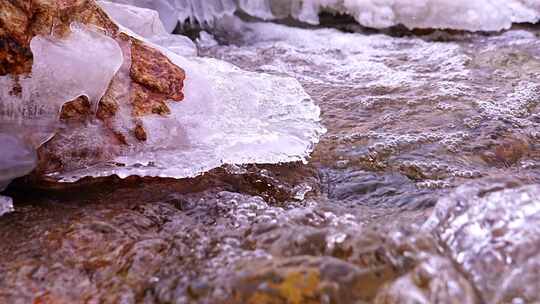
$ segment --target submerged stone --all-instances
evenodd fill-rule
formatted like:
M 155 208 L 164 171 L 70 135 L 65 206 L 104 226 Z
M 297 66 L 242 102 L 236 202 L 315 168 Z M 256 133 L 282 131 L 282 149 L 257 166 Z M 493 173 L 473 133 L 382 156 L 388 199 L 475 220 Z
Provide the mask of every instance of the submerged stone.
M 480 291 L 484 300 L 488 303 L 508 303 L 519 302 L 532 303 L 540 300 L 538 293 L 531 291 L 537 287 L 529 284 L 538 281 L 538 266 L 531 261 L 538 261 L 538 250 L 540 246 L 540 187 L 536 185 L 523 186 L 519 181 L 510 179 L 493 179 L 473 183 L 459 187 L 455 192 L 439 201 L 432 216 L 425 225 L 425 229 L 433 232 L 448 251 L 448 253 Z

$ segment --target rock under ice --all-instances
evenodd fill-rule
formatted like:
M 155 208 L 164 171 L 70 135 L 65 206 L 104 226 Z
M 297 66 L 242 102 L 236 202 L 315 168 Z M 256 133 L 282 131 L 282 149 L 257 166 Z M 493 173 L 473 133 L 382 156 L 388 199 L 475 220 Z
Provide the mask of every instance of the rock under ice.
M 224 16 L 233 14 L 239 11 L 260 19 L 279 19 L 291 17 L 300 21 L 313 24 L 319 23 L 319 13 L 323 12 L 336 13 L 352 16 L 363 26 L 377 28 L 385 28 L 401 24 L 411 29 L 416 28 L 439 28 L 478 31 L 495 31 L 509 28 L 513 23 L 526 22 L 537 22 L 540 18 L 540 2 L 535 0 L 478 0 L 474 1 L 464 0 L 367 0 L 260 0 L 256 1 L 250 0 L 160 0 L 156 1 L 144 0 L 114 0 L 114 1 L 158 10 L 162 19 L 167 23 L 169 29 L 173 29 L 177 20 L 184 23 L 187 19 L 201 23 L 212 23 Z
M 74 181 L 86 176 L 100 177 L 116 174 L 122 177 L 133 175 L 182 178 L 194 176 L 224 164 L 269 163 L 306 160 L 324 129 L 319 122 L 320 111 L 295 79 L 243 71 L 230 64 L 218 60 L 179 56 L 179 49 L 187 50 L 185 40 L 179 37 L 172 38 L 170 44 L 161 43 L 152 38 L 167 36 L 155 13 L 123 5 L 101 3 L 126 29 L 168 48 L 149 43 L 166 54 L 172 62 L 185 69 L 187 77 L 184 88 L 185 98 L 183 102 L 170 104 L 172 115 L 165 116 L 152 115 L 140 118 L 148 135 L 147 141 L 116 148 L 107 160 L 89 165 L 67 164 L 67 170 L 50 174 L 62 181 Z M 30 42 L 34 58 L 32 73 L 29 77 L 18 79 L 7 76 L 0 78 L 1 110 L 0 138 L 2 155 L 11 155 L 0 162 L 0 192 L 14 178 L 27 174 L 36 164 L 35 149 L 54 135 L 59 124 L 58 115 L 63 104 L 84 94 L 96 107 L 115 75 L 131 60 L 122 55 L 122 50 L 116 41 L 86 26 L 73 24 L 71 34 L 61 39 L 37 36 Z M 66 140 L 77 141 L 64 146 L 58 155 L 69 154 L 70 146 L 92 147 L 103 143 L 100 122 L 96 119 L 77 130 L 56 134 Z M 1 213 L 12 210 L 11 199 L 1 198 L 0 209 Z M 17 80 L 21 89 L 20 94 L 14 94 L 8 89 L 15 87 Z M 130 22 L 129 14 L 147 22 Z
M 155 45 L 150 38 L 149 44 L 163 52 L 175 64 L 185 70 L 184 101 L 170 104 L 171 114 L 166 116 L 153 115 L 139 117 L 148 136 L 145 142 L 130 142 L 129 145 L 117 147 L 107 160 L 81 166 L 71 163 L 65 171 L 53 173 L 49 176 L 65 182 L 72 182 L 86 176 L 99 177 L 114 175 L 125 177 L 132 175 L 180 178 L 192 177 L 224 164 L 273 163 L 306 160 L 324 130 L 320 123 L 320 110 L 294 78 L 247 72 L 223 61 L 201 58 L 179 56 L 174 44 Z M 155 13 L 146 13 L 129 6 L 101 3 L 110 15 L 128 31 L 137 33 L 141 36 L 156 37 L 155 33 L 164 36 L 161 25 L 156 25 Z M 102 122 L 95 120 L 96 128 L 88 126 L 77 134 L 58 134 L 64 141 L 76 138 L 78 147 L 90 147 L 107 141 L 100 139 L 99 124 Z M 125 16 L 134 14 L 149 22 L 134 22 Z M 99 48 L 104 42 L 90 40 L 95 48 Z M 63 148 L 69 151 L 70 144 L 65 144 Z M 115 60 L 111 66 L 118 67 Z M 94 60 L 99 60 L 100 56 L 95 56 Z M 78 83 L 75 87 L 85 87 Z M 110 81 L 110 77 L 101 77 Z M 181 45 L 185 42 L 178 40 Z

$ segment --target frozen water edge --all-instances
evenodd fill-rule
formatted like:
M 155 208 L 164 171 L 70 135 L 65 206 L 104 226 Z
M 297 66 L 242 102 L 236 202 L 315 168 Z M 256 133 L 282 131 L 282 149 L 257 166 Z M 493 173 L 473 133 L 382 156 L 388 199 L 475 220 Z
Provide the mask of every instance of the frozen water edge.
M 532 0 L 482 0 L 474 1 L 460 0 L 456 1 L 446 0 L 422 0 L 418 1 L 402 0 L 270 0 L 253 1 L 249 0 L 161 0 L 157 1 L 139 0 L 114 0 L 117 2 L 150 8 L 158 10 L 162 19 L 170 24 L 175 15 L 180 22 L 196 21 L 202 24 L 211 24 L 225 16 L 229 16 L 239 11 L 264 20 L 278 19 L 291 17 L 303 22 L 314 24 L 320 23 L 318 15 L 322 12 L 338 13 L 353 16 L 360 25 L 375 28 L 385 28 L 401 24 L 411 29 L 416 28 L 438 28 L 477 31 L 496 31 L 509 28 L 514 23 L 527 22 L 536 23 L 540 18 L 540 2 Z

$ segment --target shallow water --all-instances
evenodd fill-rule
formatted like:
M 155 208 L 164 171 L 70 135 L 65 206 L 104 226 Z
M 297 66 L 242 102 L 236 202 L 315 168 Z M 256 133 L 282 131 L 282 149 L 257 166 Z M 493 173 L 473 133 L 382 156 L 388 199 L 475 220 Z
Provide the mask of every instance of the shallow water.
M 177 181 L 133 178 L 122 181 L 111 179 L 105 184 L 89 184 L 56 192 L 26 191 L 13 187 L 9 192 L 15 199 L 17 211 L 0 219 L 0 302 L 13 303 L 258 303 L 526 303 L 538 301 L 538 239 L 540 192 L 538 186 L 526 186 L 539 182 L 540 94 L 540 41 L 536 28 L 524 27 L 493 35 L 434 32 L 425 36 L 346 33 L 331 29 L 301 29 L 272 24 L 236 24 L 237 31 L 215 32 L 219 46 L 208 40 L 201 42 L 200 54 L 229 61 L 247 70 L 295 77 L 322 110 L 323 123 L 328 131 L 317 146 L 308 164 L 226 166 L 196 178 Z

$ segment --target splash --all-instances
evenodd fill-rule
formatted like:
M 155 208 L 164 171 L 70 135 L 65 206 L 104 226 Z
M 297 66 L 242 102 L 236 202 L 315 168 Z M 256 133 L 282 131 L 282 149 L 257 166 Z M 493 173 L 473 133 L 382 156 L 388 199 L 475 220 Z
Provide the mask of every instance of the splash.
M 433 232 L 462 270 L 468 274 L 488 303 L 506 303 L 521 302 L 528 303 L 539 301 L 536 285 L 529 282 L 537 282 L 539 278 L 538 256 L 540 209 L 540 187 L 536 185 L 522 185 L 518 180 L 498 178 L 479 181 L 458 187 L 451 195 L 439 200 L 432 215 L 423 228 Z

